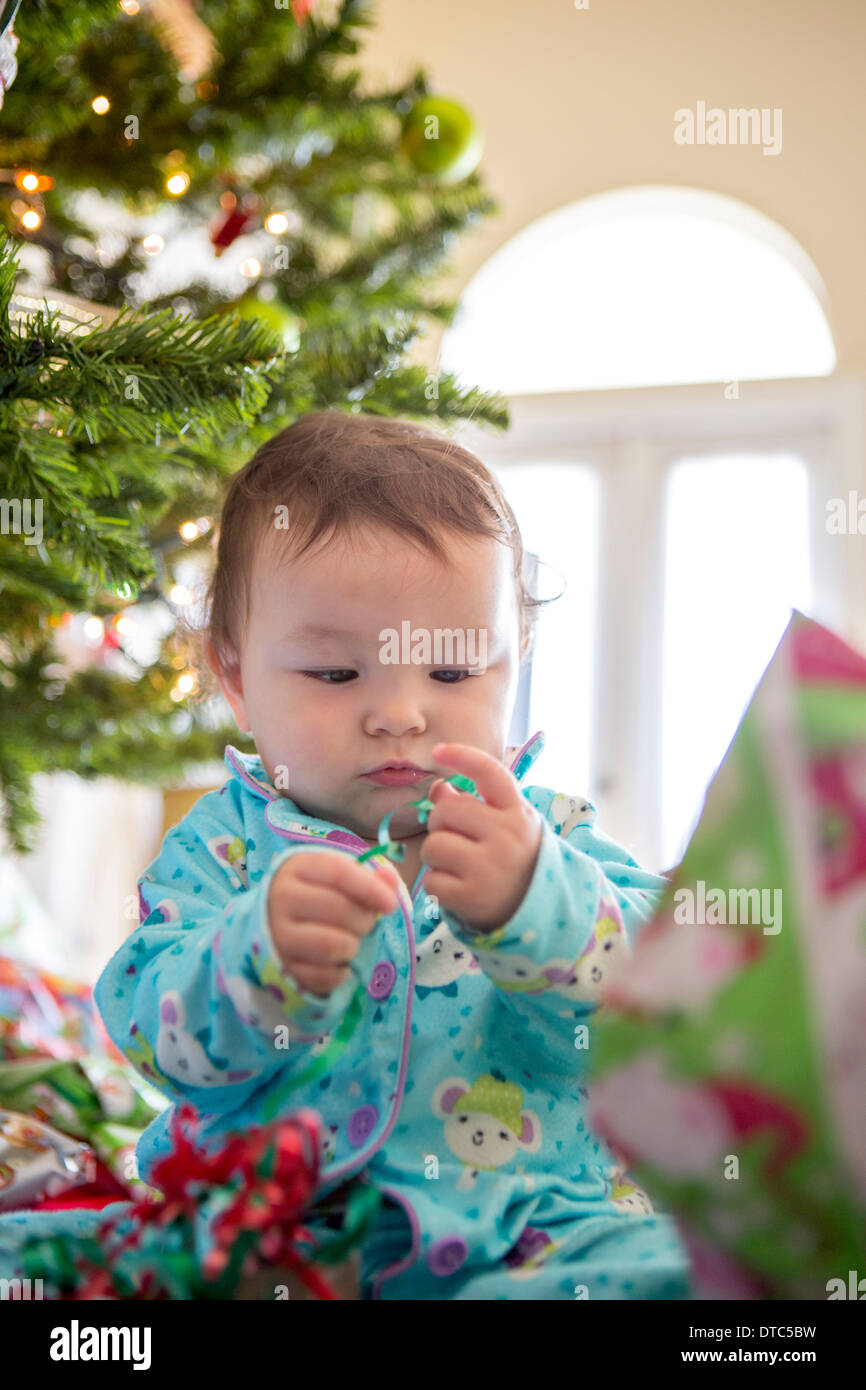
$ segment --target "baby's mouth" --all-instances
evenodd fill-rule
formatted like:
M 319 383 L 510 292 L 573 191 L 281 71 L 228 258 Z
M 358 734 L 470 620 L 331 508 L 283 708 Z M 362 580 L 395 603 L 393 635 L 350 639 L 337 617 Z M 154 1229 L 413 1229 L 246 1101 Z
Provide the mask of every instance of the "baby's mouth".
M 435 777 L 434 773 L 410 764 L 385 764 L 362 775 L 363 779 L 381 786 L 414 786 L 428 778 Z

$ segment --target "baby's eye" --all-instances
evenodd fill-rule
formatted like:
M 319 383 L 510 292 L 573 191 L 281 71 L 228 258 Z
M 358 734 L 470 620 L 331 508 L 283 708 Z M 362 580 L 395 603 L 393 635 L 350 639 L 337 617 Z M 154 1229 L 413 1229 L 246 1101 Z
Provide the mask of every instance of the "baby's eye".
M 357 671 L 340 668 L 327 671 L 307 671 L 301 672 L 304 676 L 327 683 L 337 684 L 346 683 L 352 679 L 357 675 Z
M 439 671 L 431 672 L 431 679 L 440 680 L 440 683 L 453 684 L 460 683 L 463 679 L 467 678 L 472 674 L 467 670 L 443 670 Z

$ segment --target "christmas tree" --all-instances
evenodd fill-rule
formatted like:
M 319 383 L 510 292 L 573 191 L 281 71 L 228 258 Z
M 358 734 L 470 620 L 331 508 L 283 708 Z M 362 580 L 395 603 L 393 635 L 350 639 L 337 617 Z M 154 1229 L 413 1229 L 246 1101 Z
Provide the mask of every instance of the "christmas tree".
M 10 843 L 24 848 L 36 819 L 30 783 L 35 772 L 63 770 L 141 780 L 177 779 L 186 766 L 221 755 L 225 741 L 239 739 L 219 699 L 203 695 L 195 630 L 197 595 L 205 585 L 224 480 L 267 438 L 306 410 L 331 407 L 450 422 L 470 417 L 505 427 L 505 402 L 410 359 L 427 325 L 451 322 L 457 304 L 431 289 L 460 233 L 496 209 L 478 176 L 481 136 L 462 105 L 433 94 L 420 67 L 397 89 L 369 91 L 354 60 L 371 9 L 359 0 L 200 0 L 95 0 L 72 6 L 37 0 L 18 9 L 18 71 L 0 110 L 0 218 L 0 413 L 4 466 L 0 545 L 0 793 Z

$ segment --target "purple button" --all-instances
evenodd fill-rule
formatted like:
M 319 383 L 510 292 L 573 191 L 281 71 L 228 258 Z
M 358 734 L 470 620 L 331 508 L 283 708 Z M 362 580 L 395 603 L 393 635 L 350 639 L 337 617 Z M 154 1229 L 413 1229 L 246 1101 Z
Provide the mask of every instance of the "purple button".
M 371 997 L 377 1000 L 383 999 L 389 995 L 396 979 L 397 972 L 395 966 L 389 961 L 380 961 L 375 965 L 367 990 Z
M 347 1130 L 349 1142 L 353 1147 L 359 1147 L 366 1141 L 378 1121 L 378 1109 L 372 1105 L 365 1105 L 356 1110 L 349 1119 Z
M 545 1231 L 527 1226 L 514 1246 L 505 1257 L 505 1263 L 513 1268 L 518 1268 L 524 1264 L 528 1264 L 535 1255 L 552 1243 L 551 1237 Z
M 468 1248 L 463 1238 L 451 1236 L 437 1242 L 429 1250 L 427 1257 L 427 1264 L 432 1273 L 437 1276 L 444 1277 L 454 1273 L 464 1262 L 468 1253 Z

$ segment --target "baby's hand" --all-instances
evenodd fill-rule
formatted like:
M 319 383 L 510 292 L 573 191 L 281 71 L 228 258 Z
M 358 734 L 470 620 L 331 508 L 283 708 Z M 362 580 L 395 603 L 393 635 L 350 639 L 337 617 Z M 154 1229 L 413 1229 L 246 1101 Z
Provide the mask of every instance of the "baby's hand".
M 541 816 L 521 794 L 519 786 L 509 770 L 487 752 L 461 744 L 439 744 L 433 750 L 437 764 L 470 777 L 484 800 L 458 793 L 448 782 L 434 783 L 429 794 L 435 805 L 427 820 L 428 831 L 421 856 L 430 868 L 425 877 L 425 889 L 471 928 L 488 933 L 510 920 L 525 897 L 536 866 L 542 834 Z
M 338 852 L 318 851 L 290 856 L 276 871 L 268 893 L 268 920 L 272 939 L 283 966 L 303 990 L 326 997 L 349 977 L 348 963 L 359 949 L 360 939 L 368 934 L 381 915 L 393 912 L 398 904 L 399 876 L 389 863 L 377 864 L 375 874 Z

